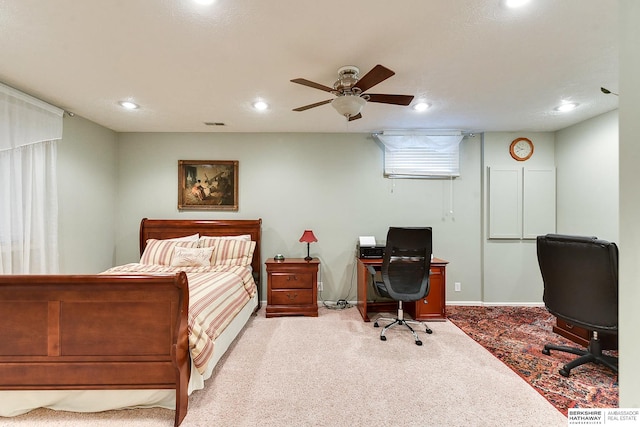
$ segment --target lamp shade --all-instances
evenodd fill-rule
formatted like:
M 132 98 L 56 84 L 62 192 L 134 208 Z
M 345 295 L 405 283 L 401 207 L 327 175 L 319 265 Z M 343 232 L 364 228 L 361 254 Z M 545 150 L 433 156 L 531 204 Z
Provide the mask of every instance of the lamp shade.
M 331 104 L 340 114 L 348 118 L 355 116 L 360 113 L 362 109 L 366 103 L 366 100 L 356 95 L 346 95 L 342 96 L 339 96 L 332 101 Z
M 304 242 L 309 243 L 316 242 L 318 241 L 314 234 L 312 230 L 304 230 L 303 234 L 299 240 L 300 242 Z

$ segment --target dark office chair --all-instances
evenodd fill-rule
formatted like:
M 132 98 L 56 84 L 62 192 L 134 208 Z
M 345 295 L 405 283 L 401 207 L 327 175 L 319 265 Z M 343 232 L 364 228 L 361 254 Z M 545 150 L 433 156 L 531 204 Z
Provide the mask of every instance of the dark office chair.
M 367 267 L 372 277 L 375 292 L 381 296 L 391 298 L 398 301 L 397 318 L 378 318 L 374 323 L 374 327 L 379 327 L 379 321 L 393 321 L 382 329 L 380 336 L 381 340 L 386 341 L 385 333 L 388 329 L 396 325 L 404 325 L 412 332 L 416 345 L 422 345 L 422 342 L 410 324 L 417 324 L 425 327 L 425 332 L 431 334 L 432 330 L 423 322 L 404 319 L 403 302 L 410 302 L 420 300 L 429 294 L 429 277 L 432 249 L 432 228 L 402 228 L 392 227 L 388 230 L 385 250 L 381 267 L 381 273 L 382 281 L 376 280 L 376 271 L 372 266 Z
M 559 371 L 561 375 L 568 377 L 571 369 L 589 362 L 605 365 L 614 371 L 618 371 L 618 358 L 602 354 L 602 344 L 597 333 L 618 334 L 618 247 L 613 243 L 592 237 L 569 236 L 549 234 L 537 237 L 537 256 L 544 284 L 544 303 L 549 312 L 568 323 L 592 331 L 590 341 L 586 350 L 575 348 L 548 344 L 544 346 L 543 353 L 549 355 L 551 349 L 571 353 L 581 356 L 564 365 Z

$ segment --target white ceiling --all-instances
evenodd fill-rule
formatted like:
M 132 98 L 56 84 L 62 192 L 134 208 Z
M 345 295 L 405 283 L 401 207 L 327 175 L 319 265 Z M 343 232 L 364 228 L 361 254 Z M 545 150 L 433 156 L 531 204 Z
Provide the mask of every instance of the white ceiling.
M 601 85 L 618 93 L 617 0 L 534 0 L 520 9 L 506 9 L 499 0 L 218 0 L 206 7 L 191 0 L 0 0 L 0 81 L 118 132 L 370 132 L 386 129 L 457 129 L 465 131 L 554 131 L 617 108 L 618 96 L 602 94 Z M 328 104 L 299 113 L 291 109 L 331 98 L 332 94 L 289 82 L 295 78 L 304 78 L 331 87 L 341 66 L 357 65 L 363 74 L 379 63 L 397 73 L 368 92 L 412 95 L 433 105 L 421 114 L 408 107 L 368 103 L 360 120 L 348 122 Z M 580 103 L 571 114 L 553 111 L 563 100 Z M 259 98 L 269 103 L 270 110 L 256 113 L 250 105 Z M 129 99 L 141 105 L 140 110 L 124 111 L 117 103 Z M 203 122 L 223 122 L 226 126 L 208 127 Z

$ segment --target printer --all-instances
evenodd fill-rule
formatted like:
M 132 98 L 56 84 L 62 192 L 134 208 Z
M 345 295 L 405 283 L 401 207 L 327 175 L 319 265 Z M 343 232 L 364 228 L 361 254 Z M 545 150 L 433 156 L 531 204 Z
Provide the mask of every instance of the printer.
M 374 236 L 361 236 L 358 243 L 357 248 L 357 257 L 365 259 L 374 259 L 383 258 L 386 244 L 376 243 Z

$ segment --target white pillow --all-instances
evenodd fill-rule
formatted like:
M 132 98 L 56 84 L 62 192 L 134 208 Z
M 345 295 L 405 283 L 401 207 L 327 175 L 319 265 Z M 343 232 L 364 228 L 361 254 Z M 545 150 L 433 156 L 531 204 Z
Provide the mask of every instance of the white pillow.
M 207 248 L 194 248 L 178 247 L 174 247 L 173 256 L 171 260 L 171 266 L 178 267 L 197 266 L 195 267 L 204 266 L 210 266 L 211 264 L 210 260 L 214 249 L 213 247 Z

